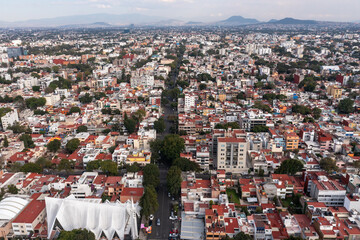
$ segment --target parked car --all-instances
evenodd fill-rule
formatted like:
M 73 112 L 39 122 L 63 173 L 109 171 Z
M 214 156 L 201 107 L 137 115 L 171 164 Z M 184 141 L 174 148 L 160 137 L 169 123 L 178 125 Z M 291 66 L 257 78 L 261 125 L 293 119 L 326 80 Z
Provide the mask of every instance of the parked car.
M 160 219 L 157 219 L 157 226 L 160 226 Z

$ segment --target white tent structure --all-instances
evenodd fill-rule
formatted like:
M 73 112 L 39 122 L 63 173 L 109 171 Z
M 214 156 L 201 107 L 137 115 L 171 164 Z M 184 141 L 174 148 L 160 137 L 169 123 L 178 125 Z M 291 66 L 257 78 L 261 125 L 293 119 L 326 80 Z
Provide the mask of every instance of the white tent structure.
M 137 216 L 139 216 L 140 209 L 139 205 L 129 201 L 122 203 L 118 201 L 115 203 L 111 203 L 107 201 L 105 203 L 101 203 L 92 199 L 77 199 L 72 195 L 68 196 L 70 197 L 63 199 L 45 197 L 48 229 L 48 238 L 50 239 L 52 230 L 61 229 L 68 231 L 81 228 L 86 229 L 94 233 L 96 238 L 106 237 L 108 239 L 112 239 L 116 236 L 123 240 L 125 234 L 130 234 L 130 231 L 133 239 L 138 239 L 137 220 Z
M 18 197 L 9 197 L 7 198 L 6 198 L 0 202 L 0 220 L 3 220 L 8 221 L 12 219 L 18 214 L 19 214 L 22 209 L 30 202 L 26 200 Z

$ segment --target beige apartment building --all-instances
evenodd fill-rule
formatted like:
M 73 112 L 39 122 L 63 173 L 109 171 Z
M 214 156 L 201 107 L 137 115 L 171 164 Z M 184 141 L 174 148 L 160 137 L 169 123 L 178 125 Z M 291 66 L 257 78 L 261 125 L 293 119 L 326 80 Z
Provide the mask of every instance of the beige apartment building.
M 216 163 L 217 169 L 223 169 L 227 172 L 237 173 L 246 172 L 248 169 L 246 164 L 247 160 L 247 151 L 249 145 L 245 138 L 231 137 L 219 137 L 217 147 L 217 161 Z

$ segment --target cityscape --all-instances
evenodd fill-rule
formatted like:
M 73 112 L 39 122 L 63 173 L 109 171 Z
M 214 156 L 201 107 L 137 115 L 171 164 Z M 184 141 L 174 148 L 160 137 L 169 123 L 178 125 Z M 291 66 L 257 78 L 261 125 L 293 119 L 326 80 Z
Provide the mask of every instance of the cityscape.
M 54 9 L 44 6 L 35 17 L 22 18 L 10 17 L 13 10 L 12 3 L 4 4 L 6 12 L 0 22 L 0 239 L 119 240 L 134 239 L 185 240 L 275 240 L 360 239 L 360 23 L 350 9 L 348 16 L 333 16 L 329 9 L 341 5 L 332 0 L 318 17 L 292 15 L 282 12 L 271 18 L 280 9 L 286 11 L 286 5 L 274 7 L 274 13 L 266 15 L 232 15 L 227 3 L 212 6 L 229 11 L 217 15 L 210 12 L 211 1 L 202 11 L 195 1 L 136 1 L 145 8 L 151 3 L 157 15 L 134 13 L 130 8 L 115 14 L 120 5 L 111 0 L 102 2 L 95 0 L 72 3 L 68 6 L 85 8 L 82 14 L 65 15 L 59 2 L 59 13 L 52 16 Z M 163 4 L 167 4 L 167 14 L 159 15 Z M 99 14 L 91 10 L 95 6 L 105 10 Z M 185 15 L 184 4 L 189 4 L 189 15 Z M 191 15 L 194 10 L 200 10 L 198 18 Z M 354 10 L 360 4 L 353 2 Z

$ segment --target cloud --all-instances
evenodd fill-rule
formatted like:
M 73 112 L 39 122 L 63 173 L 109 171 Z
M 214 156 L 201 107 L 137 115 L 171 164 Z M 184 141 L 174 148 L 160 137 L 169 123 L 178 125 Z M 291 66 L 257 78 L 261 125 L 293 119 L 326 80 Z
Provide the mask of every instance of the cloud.
M 109 4 L 96 4 L 95 7 L 102 9 L 107 9 L 113 7 Z

